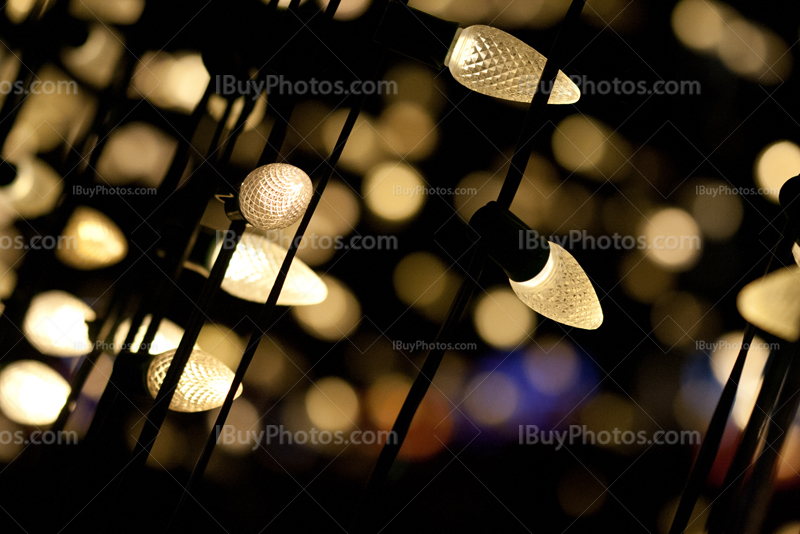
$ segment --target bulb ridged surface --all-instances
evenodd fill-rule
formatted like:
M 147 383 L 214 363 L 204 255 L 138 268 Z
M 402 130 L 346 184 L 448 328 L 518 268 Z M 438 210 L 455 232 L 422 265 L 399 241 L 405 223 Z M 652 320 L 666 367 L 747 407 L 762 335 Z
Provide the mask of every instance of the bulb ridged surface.
M 557 244 L 550 242 L 550 258 L 546 269 L 552 268 L 549 275 L 537 283 L 530 284 L 538 278 L 522 283 L 510 281 L 512 289 L 523 302 L 538 313 L 562 324 L 585 329 L 596 329 L 603 323 L 603 312 L 591 282 L 574 257 Z
M 88 353 L 91 349 L 91 342 L 88 335 L 88 326 L 85 321 L 93 321 L 96 316 L 94 311 L 80 299 L 68 293 L 61 291 L 48 291 L 37 295 L 32 300 L 23 322 L 23 331 L 29 343 L 42 353 L 53 356 L 68 357 L 80 356 Z
M 263 303 L 267 300 L 287 252 L 284 248 L 262 236 L 248 231 L 242 238 L 231 260 L 222 284 L 222 289 L 233 296 L 252 302 Z M 327 288 L 324 282 L 308 267 L 301 260 L 295 259 L 292 264 L 278 300 L 277 305 L 313 305 L 324 301 L 327 296 Z
M 84 206 L 79 206 L 74 211 L 63 231 L 64 243 L 56 251 L 56 256 L 61 262 L 70 267 L 81 270 L 90 270 L 108 267 L 117 263 L 125 257 L 128 251 L 128 245 L 125 236 L 116 224 L 104 214 L 94 209 Z
M 242 183 L 239 196 L 240 209 L 246 220 L 255 227 L 265 230 L 275 230 L 289 227 L 304 214 L 314 191 L 310 179 L 301 169 L 291 165 L 278 163 L 262 166 L 251 172 Z
M 737 307 L 743 318 L 760 329 L 791 342 L 797 341 L 800 337 L 800 268 L 794 266 L 784 269 L 780 269 L 750 283 L 743 288 L 737 297 Z
M 0 373 L 0 409 L 10 419 L 20 424 L 27 425 L 48 425 L 55 421 L 69 394 L 70 387 L 66 380 L 56 371 L 42 362 L 31 360 L 20 360 L 7 365 Z
M 464 29 L 455 44 L 449 66 L 451 73 L 456 80 L 472 90 L 490 96 L 520 102 L 531 103 L 535 89 L 541 78 L 546 60 L 544 56 L 522 41 L 500 30 L 487 26 L 476 25 Z M 580 97 L 580 89 L 560 70 L 548 101 L 549 104 L 570 104 L 578 101 Z
M 222 405 L 227 395 L 235 374 L 223 363 L 211 355 L 199 350 L 193 350 L 190 358 L 178 383 L 169 408 L 174 411 L 185 412 L 195 412 L 204 411 L 216 408 Z M 147 385 L 149 393 L 155 398 L 168 371 L 176 350 L 172 350 L 155 356 L 148 369 L 147 378 Z M 237 399 L 242 393 L 243 389 L 240 384 L 236 394 Z

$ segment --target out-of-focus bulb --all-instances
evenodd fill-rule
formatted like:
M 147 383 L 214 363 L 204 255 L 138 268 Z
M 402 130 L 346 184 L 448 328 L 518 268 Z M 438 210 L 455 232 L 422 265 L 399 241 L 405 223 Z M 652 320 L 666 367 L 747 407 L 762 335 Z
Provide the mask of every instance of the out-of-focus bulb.
M 88 335 L 88 322 L 95 320 L 96 314 L 91 308 L 78 298 L 68 293 L 61 291 L 49 291 L 40 294 L 33 298 L 23 323 L 23 332 L 30 343 L 43 354 L 64 357 L 74 357 L 83 355 L 91 351 L 91 342 Z
M 523 302 L 538 313 L 562 324 L 585 329 L 596 329 L 603 323 L 603 313 L 597 296 L 589 279 L 574 257 L 557 244 L 549 242 L 550 252 L 548 260 L 542 271 L 531 279 L 523 282 L 510 281 L 512 289 Z
M 792 249 L 792 253 L 795 261 L 798 266 L 800 266 L 800 246 L 796 241 L 793 245 Z
M 57 418 L 69 395 L 70 387 L 66 380 L 56 371 L 42 362 L 31 360 L 21 360 L 8 364 L 0 373 L 0 409 L 10 420 L 23 425 L 47 425 L 53 423 Z
M 791 342 L 797 341 L 800 337 L 800 268 L 793 266 L 788 268 L 775 271 L 746 285 L 737 296 L 737 307 L 741 315 L 749 322 L 764 331 Z
M 546 61 L 544 56 L 522 41 L 500 30 L 489 26 L 475 25 L 461 30 L 457 33 L 445 63 L 457 81 L 472 90 L 490 96 L 520 102 L 531 102 L 536 88 L 540 81 Z M 580 97 L 580 89 L 560 70 L 548 100 L 548 104 L 569 104 L 577 102 Z
M 150 354 L 159 354 L 177 348 L 184 334 L 184 329 L 167 319 L 162 319 L 155 337 L 147 352 Z M 121 350 L 127 350 L 132 353 L 138 352 L 147 330 L 150 324 L 151 316 L 147 315 L 144 319 L 130 347 L 125 347 L 124 343 L 131 326 L 131 321 L 127 319 L 121 323 L 114 337 L 114 351 L 115 353 Z M 196 344 L 194 348 L 199 348 Z
M 204 411 L 216 408 L 223 404 L 234 378 L 234 373 L 220 361 L 211 355 L 199 350 L 193 350 L 177 386 L 169 408 L 174 411 L 185 412 L 195 412 Z M 171 350 L 155 356 L 148 369 L 147 376 L 147 386 L 151 396 L 155 398 L 168 371 L 176 350 Z M 242 395 L 243 388 L 240 384 L 235 397 Z
M 24 218 L 29 219 L 41 216 L 52 211 L 55 207 L 63 189 L 63 180 L 54 169 L 41 160 L 25 158 L 17 164 L 18 172 L 16 179 L 9 186 L 0 187 L 0 215 L 3 219 L 10 220 L 17 218 Z
M 304 214 L 313 194 L 313 190 L 310 178 L 300 169 L 290 164 L 276 163 L 263 166 L 251 172 L 242 183 L 239 195 L 239 204 L 242 215 L 251 225 L 264 230 L 274 230 L 286 228 L 295 222 Z
M 127 254 L 128 246 L 125 236 L 116 224 L 108 217 L 97 210 L 84 206 L 78 206 L 69 219 L 63 231 L 63 239 L 56 251 L 56 257 L 66 265 L 79 270 L 89 270 L 105 268 L 115 264 L 122 260 Z
M 236 297 L 249 301 L 263 304 L 267 299 L 279 272 L 287 252 L 283 247 L 254 232 L 247 232 L 243 236 L 233 255 L 221 286 L 224 291 Z M 277 303 L 279 305 L 311 305 L 321 303 L 326 299 L 328 293 L 326 284 L 308 267 L 301 260 L 295 259 L 292 263 Z M 218 254 L 222 244 L 221 242 L 210 258 L 210 266 Z

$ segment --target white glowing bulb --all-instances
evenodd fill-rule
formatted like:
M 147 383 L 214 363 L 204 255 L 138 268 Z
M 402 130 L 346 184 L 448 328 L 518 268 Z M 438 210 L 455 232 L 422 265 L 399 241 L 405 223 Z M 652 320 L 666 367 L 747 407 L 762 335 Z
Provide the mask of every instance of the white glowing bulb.
M 66 380 L 55 370 L 43 363 L 33 360 L 21 360 L 8 364 L 0 373 L 0 410 L 12 421 L 25 425 L 47 425 L 53 423 L 57 418 L 69 395 L 70 387 Z
M 800 266 L 800 246 L 796 241 L 793 245 L 792 249 L 792 253 L 795 261 L 798 266 Z
M 49 291 L 40 294 L 33 298 L 23 323 L 23 332 L 30 343 L 43 354 L 65 357 L 72 357 L 84 355 L 91 350 L 91 343 L 88 333 L 88 322 L 93 321 L 96 316 L 95 312 L 81 300 L 71 294 L 61 291 Z
M 263 304 L 267 299 L 287 253 L 283 247 L 254 232 L 247 232 L 243 236 L 232 257 L 221 287 L 226 292 L 236 297 L 249 301 Z M 280 294 L 277 304 L 286 306 L 297 305 L 311 305 L 323 302 L 326 298 L 328 293 L 326 285 L 311 269 L 298 259 L 294 259 Z M 209 260 L 209 264 L 213 264 L 222 244 L 221 242 Z
M 195 412 L 204 411 L 216 408 L 223 404 L 234 378 L 234 373 L 223 363 L 209 354 L 199 350 L 193 350 L 176 388 L 169 408 L 174 411 L 185 412 Z M 163 382 L 176 351 L 172 350 L 155 356 L 148 369 L 147 376 L 147 386 L 151 396 L 155 398 Z M 243 389 L 241 383 L 235 397 L 241 396 Z
M 587 276 L 574 257 L 557 244 L 549 242 L 550 252 L 548 260 L 542 271 L 531 279 L 523 282 L 510 281 L 512 289 L 523 302 L 539 314 L 566 325 L 586 329 L 596 329 L 603 323 L 603 313 L 598 299 L 592 285 Z
M 313 194 L 313 188 L 309 177 L 301 169 L 288 164 L 276 163 L 263 166 L 251 172 L 242 183 L 239 195 L 239 205 L 242 214 L 250 224 L 263 230 L 276 230 L 288 227 L 300 218 L 304 214 Z
M 113 221 L 101 212 L 85 206 L 78 206 L 67 222 L 62 235 L 63 239 L 56 250 L 56 257 L 65 264 L 73 268 L 81 270 L 90 270 L 108 267 L 117 263 L 126 256 L 128 249 L 128 243 L 123 233 Z
M 487 26 L 475 25 L 458 31 L 445 62 L 455 79 L 470 89 L 489 96 L 520 102 L 532 102 L 534 90 L 540 82 L 546 60 L 544 56 L 522 41 L 498 29 Z M 580 97 L 580 90 L 563 72 L 559 71 L 548 101 L 549 104 L 569 104 L 577 102 Z
M 737 296 L 737 307 L 741 315 L 749 322 L 764 331 L 791 342 L 797 341 L 800 337 L 800 270 L 796 265 L 792 267 L 775 271 L 746 285 Z
M 167 319 L 162 319 L 157 332 L 147 352 L 150 354 L 159 354 L 177 348 L 184 334 L 184 329 Z M 144 319 L 129 348 L 123 346 L 131 326 L 131 321 L 128 319 L 121 323 L 114 337 L 114 352 L 118 352 L 125 349 L 133 353 L 138 352 L 147 330 L 150 324 L 151 316 L 147 315 Z M 194 348 L 198 348 L 196 344 Z
M 24 159 L 17 164 L 17 175 L 13 182 L 6 186 L 0 187 L 0 213 L 4 219 L 9 218 L 24 218 L 29 219 L 41 216 L 53 210 L 59 200 L 63 187 L 63 180 L 54 169 L 39 159 Z

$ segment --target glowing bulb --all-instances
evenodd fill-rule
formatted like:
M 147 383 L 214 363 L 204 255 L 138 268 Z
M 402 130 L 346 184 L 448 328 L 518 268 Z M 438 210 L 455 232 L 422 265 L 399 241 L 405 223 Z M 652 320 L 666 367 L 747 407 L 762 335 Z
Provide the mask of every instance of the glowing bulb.
M 538 313 L 563 324 L 585 329 L 596 329 L 602 324 L 603 314 L 600 304 L 591 283 L 583 270 L 573 256 L 557 244 L 549 242 L 550 252 L 548 260 L 542 271 L 531 279 L 523 282 L 510 281 L 512 289 L 523 302 Z
M 0 373 L 0 409 L 10 420 L 23 425 L 47 425 L 53 423 L 57 418 L 69 395 L 70 387 L 66 380 L 55 370 L 43 363 L 33 360 L 20 360 L 7 365 Z
M 56 249 L 56 257 L 65 264 L 73 268 L 81 270 L 90 270 L 103 268 L 116 264 L 126 256 L 128 249 L 127 241 L 123 233 L 113 221 L 101 212 L 85 206 L 80 206 L 75 209 L 63 231 L 64 243 Z
M 34 297 L 23 322 L 23 331 L 30 344 L 42 353 L 53 356 L 70 357 L 80 356 L 90 352 L 91 344 L 88 333 L 88 322 L 93 321 L 97 315 L 92 309 L 78 298 L 68 293 L 61 291 L 48 291 Z
M 285 228 L 295 222 L 304 214 L 313 193 L 310 177 L 297 167 L 281 163 L 276 163 L 260 167 L 249 174 L 241 185 L 239 203 L 242 214 L 250 224 L 264 230 L 275 230 Z
M 16 178 L 9 186 L 0 187 L 0 209 L 6 217 L 32 219 L 53 211 L 63 190 L 63 180 L 50 166 L 39 160 L 31 160 L 27 159 L 18 163 L 18 173 Z
M 248 232 L 243 236 L 234 253 L 221 286 L 223 290 L 234 296 L 251 302 L 262 303 L 266 302 L 287 252 L 283 247 L 256 233 Z M 311 305 L 323 302 L 328 294 L 327 286 L 315 273 L 300 260 L 294 259 L 279 297 L 277 304 L 286 306 L 297 305 Z M 213 262 L 221 247 L 220 243 L 209 263 Z
M 456 80 L 470 89 L 489 96 L 520 102 L 532 102 L 534 90 L 540 82 L 546 60 L 544 56 L 528 45 L 516 38 L 500 30 L 487 26 L 475 25 L 458 32 L 445 62 Z M 580 90 L 563 72 L 559 71 L 548 101 L 549 104 L 569 104 L 577 102 L 580 97 Z
M 193 350 L 176 388 L 169 408 L 174 411 L 185 412 L 198 412 L 217 408 L 223 404 L 234 378 L 234 373 L 220 361 L 209 354 L 199 350 Z M 147 376 L 147 386 L 151 396 L 155 398 L 168 371 L 176 350 L 170 350 L 154 357 L 148 369 Z M 242 393 L 243 389 L 241 383 L 234 398 L 238 398 Z
M 798 266 L 800 266 L 800 246 L 796 241 L 793 245 L 792 249 L 792 253 L 795 261 Z
M 184 329 L 167 319 L 162 319 L 155 337 L 152 342 L 147 352 L 150 354 L 159 354 L 177 348 L 184 334 Z M 131 326 L 131 322 L 129 319 L 122 322 L 119 327 L 114 337 L 114 352 L 118 352 L 121 350 L 127 350 L 132 353 L 138 352 L 147 330 L 150 324 L 151 316 L 147 315 L 143 321 L 130 347 L 123 347 L 124 343 Z M 196 344 L 194 348 L 199 348 Z
M 800 337 L 800 269 L 795 266 L 785 269 L 780 269 L 750 283 L 743 288 L 737 298 L 737 307 L 740 313 L 746 320 L 762 330 L 791 342 L 797 341 Z

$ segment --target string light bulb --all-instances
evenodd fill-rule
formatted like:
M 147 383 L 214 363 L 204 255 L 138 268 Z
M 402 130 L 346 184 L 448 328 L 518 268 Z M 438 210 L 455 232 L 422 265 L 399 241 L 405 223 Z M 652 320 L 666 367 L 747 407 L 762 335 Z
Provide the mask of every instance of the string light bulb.
M 23 331 L 30 344 L 42 353 L 53 356 L 66 357 L 74 357 L 83 355 L 89 352 L 91 348 L 87 322 L 95 321 L 96 315 L 91 308 L 78 298 L 66 292 L 56 290 L 38 294 L 32 300 L 23 322 Z
M 540 81 L 547 58 L 522 41 L 496 28 L 480 25 L 458 30 L 445 62 L 454 78 L 460 83 L 472 90 L 490 96 L 520 102 L 531 103 L 535 90 Z M 548 104 L 572 104 L 580 99 L 580 91 L 576 84 L 560 70 L 548 100 Z
M 313 194 L 311 181 L 307 174 L 295 166 L 282 163 L 274 163 L 257 168 L 246 177 L 241 186 L 239 194 L 239 210 L 248 223 L 263 230 L 278 230 L 290 226 L 304 214 Z
M 242 237 L 232 257 L 221 286 L 224 291 L 238 298 L 252 302 L 263 303 L 267 300 L 287 253 L 286 249 L 255 232 L 248 231 Z M 309 267 L 296 258 L 292 263 L 277 303 L 284 306 L 301 305 L 313 305 L 323 302 L 328 294 L 327 286 Z M 209 269 L 218 254 L 222 244 L 221 242 L 209 259 Z
M 56 257 L 67 266 L 80 270 L 91 270 L 104 268 L 115 264 L 122 260 L 127 254 L 128 244 L 124 235 L 117 225 L 108 217 L 99 211 L 85 206 L 78 206 L 70 217 L 63 231 L 64 246 L 59 246 L 56 251 Z
M 748 284 L 742 289 L 737 297 L 737 308 L 742 317 L 755 326 L 764 331 L 791 342 L 797 341 L 800 337 L 800 268 L 793 266 L 788 268 L 777 270 Z
M 69 395 L 70 387 L 66 380 L 55 370 L 43 363 L 35 360 L 21 360 L 9 364 L 0 371 L 0 410 L 10 419 L 18 424 L 35 426 L 51 424 L 56 420 Z
M 182 412 L 197 412 L 209 410 L 219 407 L 223 404 L 234 378 L 234 373 L 220 361 L 211 355 L 200 350 L 193 350 L 175 390 L 170 406 L 171 410 Z M 146 380 L 148 390 L 151 396 L 155 398 L 163 382 L 175 354 L 176 350 L 170 350 L 154 357 L 148 368 Z M 234 398 L 238 398 L 244 392 L 241 383 Z
M 574 257 L 556 243 L 546 241 L 512 213 L 495 202 L 490 202 L 475 213 L 469 222 L 470 238 L 485 249 L 490 257 L 504 269 L 514 292 L 521 301 L 539 314 L 566 325 L 591 330 L 599 328 L 603 321 L 603 312 L 591 282 Z
M 521 301 L 538 313 L 563 324 L 584 329 L 597 329 L 603 323 L 603 312 L 594 289 L 585 272 L 571 254 L 557 244 L 549 242 L 550 251 L 548 260 L 542 271 L 531 279 L 521 282 L 509 279 L 512 289 Z
M 793 257 L 797 265 L 800 266 L 800 245 L 796 241 L 793 245 L 792 250 Z

